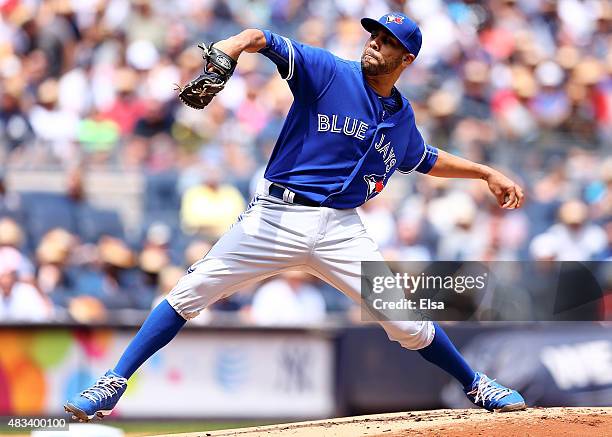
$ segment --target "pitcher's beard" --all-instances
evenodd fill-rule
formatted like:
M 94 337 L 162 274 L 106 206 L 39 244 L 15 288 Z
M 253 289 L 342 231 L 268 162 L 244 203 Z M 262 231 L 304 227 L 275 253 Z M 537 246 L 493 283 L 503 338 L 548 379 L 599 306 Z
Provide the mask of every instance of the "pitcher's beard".
M 371 76 L 375 76 L 389 73 L 395 70 L 402 62 L 402 58 L 400 57 L 397 58 L 384 63 L 373 63 L 366 61 L 366 55 L 364 54 L 361 58 L 361 67 L 363 72 L 367 75 Z M 368 59 L 372 59 L 369 55 Z

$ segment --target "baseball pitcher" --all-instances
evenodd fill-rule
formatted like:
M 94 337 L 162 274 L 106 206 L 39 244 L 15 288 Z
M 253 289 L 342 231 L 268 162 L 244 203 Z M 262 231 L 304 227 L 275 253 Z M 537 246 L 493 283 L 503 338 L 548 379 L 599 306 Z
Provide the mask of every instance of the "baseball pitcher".
M 83 422 L 110 414 L 127 387 L 127 380 L 145 361 L 174 337 L 188 320 L 216 301 L 263 279 L 285 271 L 298 270 L 309 272 L 332 285 L 355 301 L 360 302 L 361 261 L 383 261 L 381 254 L 359 218 L 356 208 L 379 194 L 396 170 L 402 173 L 417 172 L 439 177 L 484 179 L 501 208 L 513 209 L 521 206 L 523 194 L 519 186 L 496 170 L 452 155 L 425 143 L 417 128 L 411 106 L 394 85 L 400 76 L 415 60 L 421 47 L 421 31 L 411 19 L 400 13 L 390 13 L 377 20 L 365 18 L 360 21 L 370 35 L 364 46 L 360 62 L 343 60 L 325 50 L 308 46 L 266 30 L 249 29 L 213 45 L 201 45 L 206 65 L 201 75 L 179 90 L 179 98 L 190 107 L 202 109 L 219 93 L 230 78 L 242 52 L 260 53 L 273 62 L 290 87 L 294 100 L 253 201 L 229 231 L 222 236 L 206 256 L 191 266 L 162 303 L 153 310 L 116 365 L 95 383 L 65 404 L 65 410 Z M 407 321 L 382 320 L 381 324 L 390 338 L 408 349 L 416 351 L 457 379 L 472 402 L 491 411 L 512 411 L 526 408 L 521 394 L 473 370 L 460 354 L 437 323 L 425 320 Z

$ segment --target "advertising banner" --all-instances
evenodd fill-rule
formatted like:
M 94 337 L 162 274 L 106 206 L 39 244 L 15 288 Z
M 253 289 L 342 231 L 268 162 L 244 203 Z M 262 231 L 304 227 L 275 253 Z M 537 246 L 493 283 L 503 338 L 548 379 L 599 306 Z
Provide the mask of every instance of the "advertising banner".
M 195 417 L 230 418 L 325 417 L 331 415 L 334 409 L 333 386 L 333 346 L 331 340 L 304 332 L 229 332 L 185 330 L 169 345 L 157 353 L 130 379 L 128 389 L 114 413 L 123 417 Z M 102 329 L 85 330 L 57 329 L 5 329 L 0 330 L 0 415 L 57 415 L 63 413 L 62 405 L 71 395 L 87 387 L 115 363 L 132 337 L 133 331 Z

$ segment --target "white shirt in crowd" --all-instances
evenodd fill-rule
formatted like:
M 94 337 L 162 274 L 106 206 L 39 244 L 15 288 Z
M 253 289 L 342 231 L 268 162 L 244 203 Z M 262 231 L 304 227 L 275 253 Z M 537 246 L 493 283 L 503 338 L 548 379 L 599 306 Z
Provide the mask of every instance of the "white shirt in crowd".
M 36 289 L 31 284 L 20 282 L 16 282 L 8 296 L 0 292 L 0 322 L 24 321 L 33 322 L 43 322 L 49 320 L 52 316 L 50 307 Z
M 556 246 L 556 259 L 560 261 L 585 261 L 592 260 L 594 257 L 605 249 L 607 242 L 607 237 L 604 230 L 600 227 L 596 225 L 585 225 L 579 229 L 574 231 L 562 224 L 554 224 L 545 234 L 552 236 Z
M 320 292 L 314 287 L 306 283 L 301 284 L 295 291 L 285 280 L 279 278 L 271 280 L 260 287 L 256 292 L 252 303 L 251 312 L 253 322 L 260 325 L 272 325 L 297 326 L 312 325 L 322 322 L 325 318 L 326 309 L 324 300 Z

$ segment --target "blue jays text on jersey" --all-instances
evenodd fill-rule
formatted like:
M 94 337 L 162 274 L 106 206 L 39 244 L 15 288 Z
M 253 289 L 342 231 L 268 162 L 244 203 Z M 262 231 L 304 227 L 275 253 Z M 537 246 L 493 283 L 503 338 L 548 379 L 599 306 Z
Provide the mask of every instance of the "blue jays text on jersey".
M 414 113 L 407 99 L 401 96 L 401 106 L 393 115 L 383 118 L 384 109 L 379 97 L 366 81 L 359 62 L 343 60 L 325 50 L 308 46 L 264 30 L 267 46 L 259 51 L 273 61 L 294 95 L 294 99 L 266 169 L 264 177 L 326 207 L 342 209 L 358 207 L 381 191 L 395 170 L 405 173 L 416 171 L 426 173 L 433 167 L 438 155 L 437 148 L 425 144 L 415 124 Z

